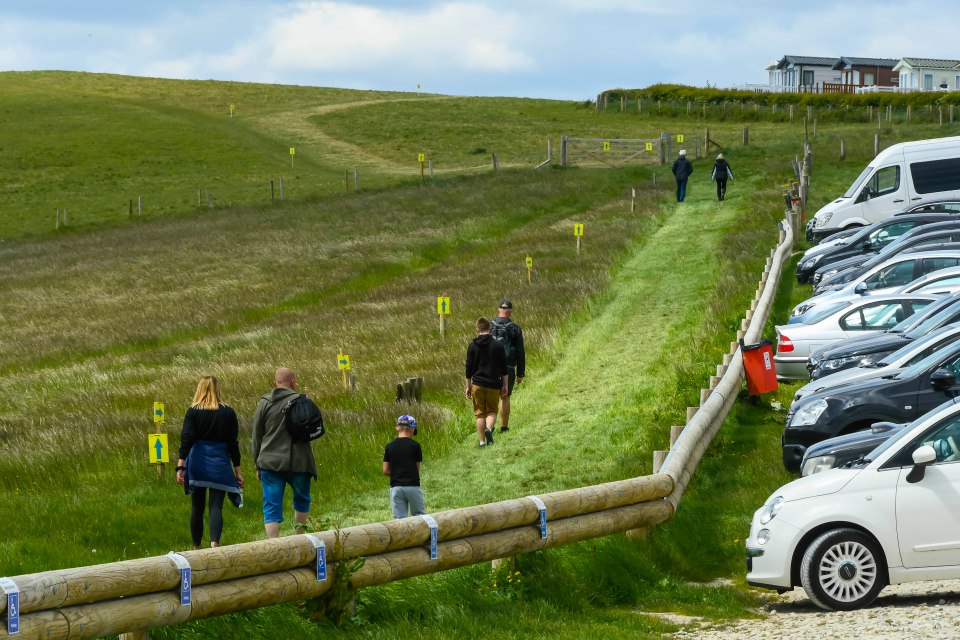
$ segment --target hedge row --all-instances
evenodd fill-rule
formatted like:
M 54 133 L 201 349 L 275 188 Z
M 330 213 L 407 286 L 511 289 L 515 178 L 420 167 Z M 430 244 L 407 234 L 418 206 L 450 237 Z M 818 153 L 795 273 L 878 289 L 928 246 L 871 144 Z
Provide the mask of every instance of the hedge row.
M 860 94 L 834 93 L 823 94 L 813 93 L 764 93 L 668 84 L 655 84 L 643 89 L 609 89 L 600 94 L 599 99 L 614 103 L 624 96 L 630 101 L 638 100 L 688 101 L 698 104 L 720 104 L 733 101 L 747 104 L 774 105 L 790 105 L 822 107 L 863 107 L 872 106 L 915 107 L 960 105 L 960 91 L 941 92 L 882 93 Z

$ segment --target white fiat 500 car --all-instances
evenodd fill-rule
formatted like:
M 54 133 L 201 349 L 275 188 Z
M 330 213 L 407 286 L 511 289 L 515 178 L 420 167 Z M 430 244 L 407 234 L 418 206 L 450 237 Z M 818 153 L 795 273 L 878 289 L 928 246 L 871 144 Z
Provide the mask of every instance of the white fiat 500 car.
M 749 584 L 784 592 L 801 585 L 814 603 L 827 610 L 850 610 L 869 605 L 886 585 L 916 581 L 960 578 L 960 403 L 956 397 L 919 418 L 857 462 L 796 480 L 778 489 L 754 515 L 746 546 Z

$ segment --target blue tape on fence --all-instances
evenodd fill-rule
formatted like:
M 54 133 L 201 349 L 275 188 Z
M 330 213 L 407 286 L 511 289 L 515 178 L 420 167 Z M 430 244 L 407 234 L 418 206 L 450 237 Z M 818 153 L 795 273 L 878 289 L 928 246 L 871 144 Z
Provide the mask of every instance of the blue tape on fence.
M 171 552 L 166 555 L 177 567 L 180 572 L 180 602 L 181 606 L 186 606 L 191 604 L 192 598 L 192 583 L 191 568 L 186 558 L 179 554 Z
M 538 508 L 541 539 L 547 539 L 547 520 L 545 503 L 538 496 L 528 496 L 528 499 L 532 500 Z
M 7 599 L 7 633 L 11 635 L 19 633 L 20 629 L 20 620 L 19 589 L 13 580 L 6 578 L 0 578 L 0 586 L 5 594 Z
M 421 518 L 426 522 L 430 529 L 430 560 L 437 560 L 438 528 L 438 524 L 432 516 L 428 515 L 421 515 Z
M 325 544 L 322 540 L 311 534 L 304 534 L 312 543 L 317 553 L 316 560 L 316 570 L 317 580 L 322 582 L 326 580 L 327 576 L 326 551 Z

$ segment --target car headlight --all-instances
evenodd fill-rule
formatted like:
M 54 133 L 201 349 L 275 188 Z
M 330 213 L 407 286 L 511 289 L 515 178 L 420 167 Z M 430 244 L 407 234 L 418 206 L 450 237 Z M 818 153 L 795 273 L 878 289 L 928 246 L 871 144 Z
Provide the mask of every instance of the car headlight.
M 785 499 L 781 496 L 776 496 L 769 504 L 765 505 L 760 514 L 760 522 L 763 526 L 767 524 L 776 517 L 780 510 Z
M 821 274 L 820 279 L 823 280 L 831 277 L 835 275 L 839 272 L 839 269 L 831 269 Z
M 812 402 L 807 403 L 797 409 L 791 421 L 791 426 L 808 426 L 816 423 L 822 414 L 828 407 L 827 401 L 823 399 L 819 399 Z
M 756 540 L 757 544 L 761 545 L 765 545 L 769 541 L 771 533 L 769 529 L 764 528 L 757 532 Z
M 818 214 L 815 218 L 815 227 L 821 227 L 827 224 L 831 219 L 833 215 L 833 212 L 828 212 L 823 214 Z
M 822 259 L 824 255 L 821 254 L 805 260 L 801 264 L 801 270 L 810 270 L 814 268 Z
M 859 363 L 862 359 L 862 356 L 850 356 L 848 357 L 836 358 L 823 361 L 821 365 L 821 368 L 826 371 L 830 371 L 842 368 L 851 363 L 855 362 Z
M 801 476 L 807 476 L 815 474 L 835 467 L 836 457 L 831 455 L 826 456 L 818 456 L 810 458 L 803 462 L 801 472 Z

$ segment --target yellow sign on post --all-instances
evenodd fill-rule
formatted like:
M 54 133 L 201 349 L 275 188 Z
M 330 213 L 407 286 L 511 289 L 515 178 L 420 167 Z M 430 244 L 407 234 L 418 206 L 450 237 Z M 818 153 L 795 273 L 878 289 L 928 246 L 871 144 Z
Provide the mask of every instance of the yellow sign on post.
M 350 362 L 350 356 L 346 354 L 338 354 L 338 369 L 342 371 L 348 371 L 351 369 Z
M 442 316 L 445 315 L 449 315 L 451 311 L 450 298 L 441 296 L 437 298 L 437 313 Z
M 682 134 L 677 134 L 677 142 L 679 143 L 683 143 L 684 141 L 684 135 Z
M 423 153 L 419 153 L 417 157 L 418 162 L 425 162 L 426 158 L 425 154 Z
M 148 434 L 148 448 L 149 462 L 152 464 L 163 464 L 169 462 L 168 434 L 164 433 L 157 433 L 155 434 Z
M 527 270 L 528 279 L 528 283 L 532 283 L 532 278 L 533 260 L 531 256 L 526 256 L 525 262 Z
M 646 151 L 652 151 L 653 149 L 653 143 L 651 142 L 647 142 L 646 141 L 645 146 Z
M 603 144 L 603 151 L 609 151 L 611 147 L 610 142 L 608 141 L 604 141 Z
M 525 260 L 525 262 L 527 269 L 532 269 L 533 267 L 533 260 L 531 256 L 527 256 Z
M 155 423 L 165 423 L 165 411 L 163 402 L 154 402 L 153 408 L 154 420 Z
M 574 223 L 574 234 L 576 237 L 580 237 L 584 235 L 584 227 L 583 223 Z
M 229 106 L 230 116 L 232 117 L 234 113 L 236 106 L 235 104 L 230 104 Z

